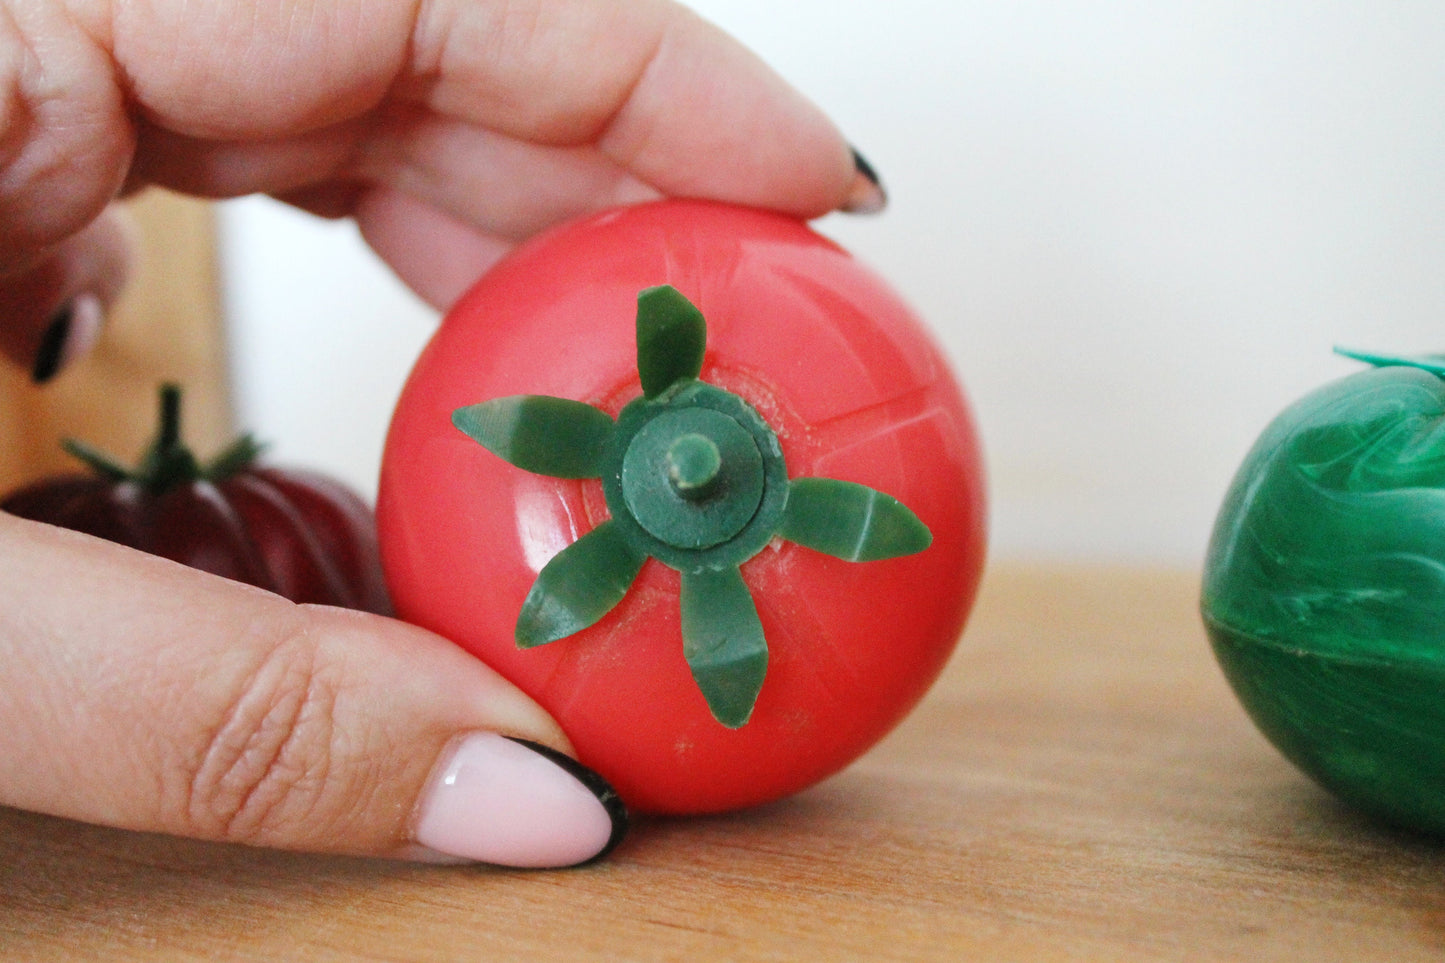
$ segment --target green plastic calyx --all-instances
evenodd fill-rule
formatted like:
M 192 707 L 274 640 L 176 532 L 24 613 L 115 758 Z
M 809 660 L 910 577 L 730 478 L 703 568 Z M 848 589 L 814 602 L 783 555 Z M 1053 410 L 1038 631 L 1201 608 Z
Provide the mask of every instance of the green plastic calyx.
M 1420 369 L 1445 378 L 1445 355 L 1430 355 L 1408 356 L 1367 352 L 1335 346 L 1334 352 L 1342 356 L 1378 367 L 1404 366 Z
M 218 482 L 248 468 L 265 449 L 251 435 L 243 435 L 207 463 L 201 463 L 183 442 L 181 429 L 182 393 L 179 386 L 167 382 L 158 389 L 158 433 L 135 470 L 129 469 L 113 456 L 83 441 L 68 438 L 62 441 L 63 450 L 84 463 L 99 475 L 112 481 L 133 483 L 154 494 L 159 494 L 178 486 L 199 481 Z
M 544 396 L 510 396 L 460 408 L 451 414 L 454 426 L 509 463 L 535 473 L 562 478 L 600 478 L 611 517 L 558 554 L 543 568 L 522 606 L 516 629 L 517 643 L 524 648 L 556 641 L 595 624 L 623 599 L 647 558 L 652 557 L 682 573 L 680 607 L 684 658 L 715 719 L 733 729 L 748 722 L 765 678 L 768 655 L 761 619 L 739 568 L 777 536 L 849 561 L 870 561 L 914 554 L 931 544 L 930 530 L 898 500 L 862 485 L 822 478 L 789 479 L 779 440 L 770 425 L 741 397 L 700 380 L 706 349 L 706 325 L 701 312 L 674 288 L 663 284 L 639 294 L 637 322 L 638 368 L 643 392 L 615 418 L 585 403 Z

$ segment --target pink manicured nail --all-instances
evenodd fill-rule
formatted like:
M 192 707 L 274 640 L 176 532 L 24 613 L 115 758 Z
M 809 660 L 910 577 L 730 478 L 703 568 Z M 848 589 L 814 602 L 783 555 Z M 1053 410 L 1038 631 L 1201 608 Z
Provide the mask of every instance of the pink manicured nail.
M 626 809 L 610 786 L 598 775 L 551 748 L 486 732 L 473 732 L 456 739 L 442 757 L 422 799 L 415 828 L 416 843 L 445 856 L 513 867 L 542 868 L 578 865 L 606 854 L 624 835 L 627 825 Z

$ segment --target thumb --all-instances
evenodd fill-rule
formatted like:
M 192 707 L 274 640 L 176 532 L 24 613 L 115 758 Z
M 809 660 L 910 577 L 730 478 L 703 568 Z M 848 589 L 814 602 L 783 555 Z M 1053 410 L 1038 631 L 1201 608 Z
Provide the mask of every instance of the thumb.
M 439 637 L 396 621 L 338 609 L 294 605 L 277 596 L 99 540 L 0 513 L 0 764 L 0 804 L 124 828 L 271 847 L 425 859 L 474 860 L 516 866 L 564 866 L 605 854 L 625 830 L 626 812 L 605 782 L 558 751 L 569 746 L 555 722 L 530 699 L 475 659 Z

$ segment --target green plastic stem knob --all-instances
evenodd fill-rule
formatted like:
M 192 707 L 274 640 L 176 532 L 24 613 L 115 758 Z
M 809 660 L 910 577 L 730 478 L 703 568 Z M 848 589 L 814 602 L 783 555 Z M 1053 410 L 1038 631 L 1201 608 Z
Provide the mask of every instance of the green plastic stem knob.
M 722 468 L 722 459 L 717 445 L 704 434 L 687 433 L 677 438 L 668 449 L 666 457 L 668 478 L 674 489 L 681 497 L 694 501 L 706 498 L 713 490 Z

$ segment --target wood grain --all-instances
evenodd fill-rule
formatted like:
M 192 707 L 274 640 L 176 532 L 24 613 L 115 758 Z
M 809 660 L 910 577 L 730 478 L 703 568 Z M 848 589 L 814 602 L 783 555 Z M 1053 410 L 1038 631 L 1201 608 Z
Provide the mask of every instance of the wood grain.
M 796 798 L 758 810 L 717 818 L 646 821 L 606 863 L 577 870 L 532 873 L 470 868 L 435 868 L 265 852 L 126 834 L 0 809 L 0 958 L 144 960 L 1096 960 L 1438 960 L 1445 956 L 1445 847 L 1371 824 L 1313 787 L 1254 733 L 1214 666 L 1195 614 L 1196 578 L 1186 573 L 1005 566 L 990 573 L 974 622 L 940 684 L 904 726 L 848 771 Z
M 127 203 L 140 239 L 135 273 L 109 318 L 96 350 L 42 388 L 31 384 L 27 373 L 0 365 L 0 492 L 7 492 L 29 480 L 78 469 L 78 463 L 59 448 L 62 437 L 80 437 L 131 462 L 155 433 L 158 384 L 169 379 L 185 385 L 185 438 L 201 455 L 209 455 L 227 441 L 231 430 L 224 340 L 219 303 L 214 222 L 210 204 L 153 189 Z

